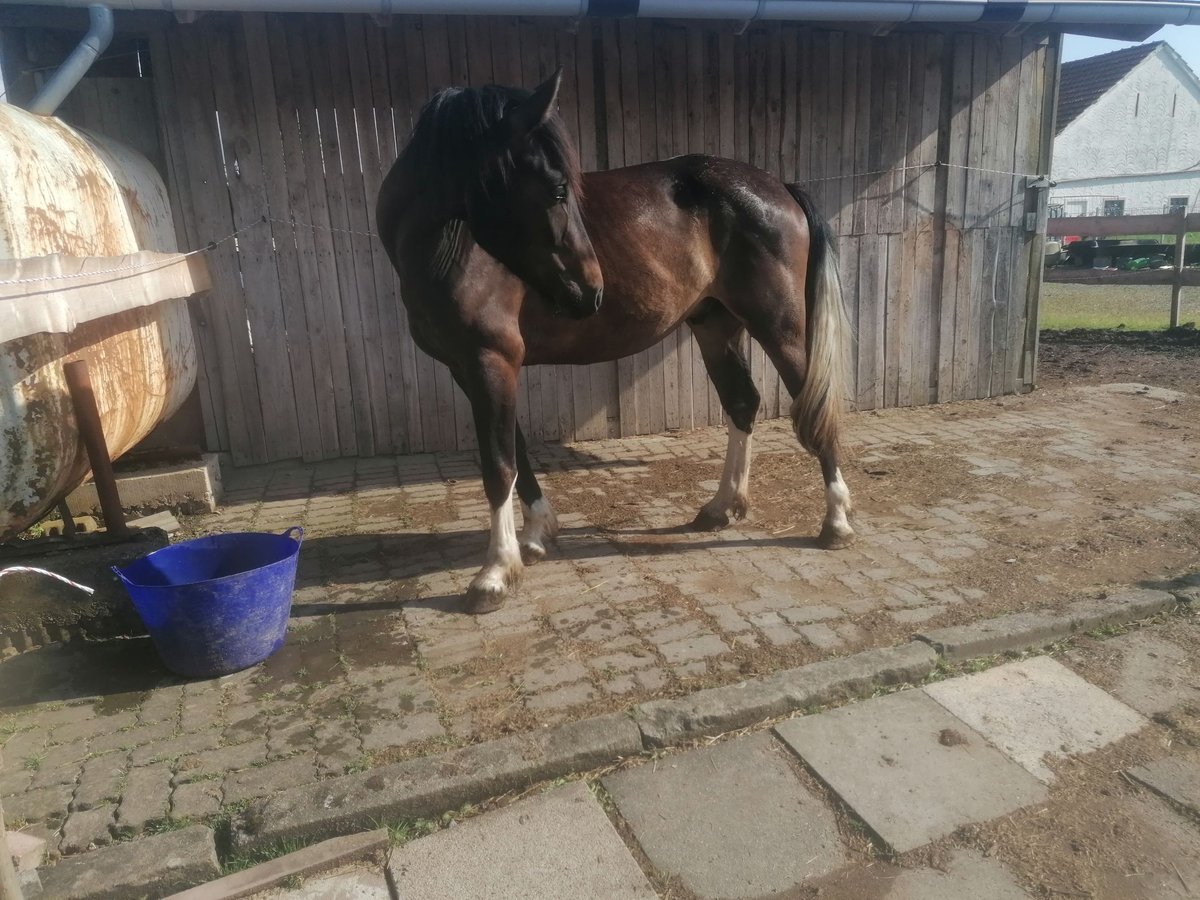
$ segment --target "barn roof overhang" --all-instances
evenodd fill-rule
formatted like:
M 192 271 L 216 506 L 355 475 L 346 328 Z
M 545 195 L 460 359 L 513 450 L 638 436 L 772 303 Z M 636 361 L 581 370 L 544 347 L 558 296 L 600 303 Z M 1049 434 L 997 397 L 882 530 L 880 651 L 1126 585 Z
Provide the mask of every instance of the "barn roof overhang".
M 580 17 L 623 17 L 713 19 L 744 23 L 762 20 L 834 25 L 872 25 L 886 28 L 921 27 L 999 28 L 1012 29 L 1038 28 L 1140 40 L 1162 25 L 1200 24 L 1200 0 L 114 0 L 108 4 L 113 10 L 184 14 L 227 11 L 388 14 L 497 15 Z M 24 6 L 74 8 L 87 6 L 92 0 L 25 0 Z

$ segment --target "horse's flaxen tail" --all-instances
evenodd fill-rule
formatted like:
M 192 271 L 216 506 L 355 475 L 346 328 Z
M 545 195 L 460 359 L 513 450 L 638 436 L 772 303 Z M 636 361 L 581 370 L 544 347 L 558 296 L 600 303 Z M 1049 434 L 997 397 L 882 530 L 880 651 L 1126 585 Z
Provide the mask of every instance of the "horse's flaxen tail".
M 840 425 L 845 406 L 849 381 L 847 369 L 851 336 L 851 327 L 844 308 L 836 248 L 831 230 L 817 211 L 811 197 L 796 185 L 788 184 L 787 188 L 807 217 L 810 233 L 810 256 L 806 281 L 807 369 L 802 389 L 793 401 L 790 412 L 798 440 L 808 451 L 819 457 L 838 454 Z

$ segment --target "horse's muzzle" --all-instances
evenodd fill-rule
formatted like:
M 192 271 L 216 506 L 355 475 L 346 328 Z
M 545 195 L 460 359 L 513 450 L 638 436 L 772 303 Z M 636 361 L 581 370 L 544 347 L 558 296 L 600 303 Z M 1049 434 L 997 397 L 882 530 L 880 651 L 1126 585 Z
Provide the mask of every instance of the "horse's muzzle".
M 565 294 L 557 305 L 561 313 L 573 319 L 585 319 L 597 313 L 601 307 L 603 300 L 603 287 L 594 288 L 576 283 L 568 283 Z

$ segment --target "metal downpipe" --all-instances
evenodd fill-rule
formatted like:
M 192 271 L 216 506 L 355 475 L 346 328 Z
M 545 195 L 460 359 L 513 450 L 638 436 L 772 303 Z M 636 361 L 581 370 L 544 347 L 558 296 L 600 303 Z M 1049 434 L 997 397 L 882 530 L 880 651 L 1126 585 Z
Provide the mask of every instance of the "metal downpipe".
M 110 44 L 114 31 L 113 13 L 106 5 L 93 4 L 89 6 L 90 27 L 76 48 L 44 85 L 30 105 L 29 112 L 41 116 L 51 116 L 89 70 L 95 60 Z

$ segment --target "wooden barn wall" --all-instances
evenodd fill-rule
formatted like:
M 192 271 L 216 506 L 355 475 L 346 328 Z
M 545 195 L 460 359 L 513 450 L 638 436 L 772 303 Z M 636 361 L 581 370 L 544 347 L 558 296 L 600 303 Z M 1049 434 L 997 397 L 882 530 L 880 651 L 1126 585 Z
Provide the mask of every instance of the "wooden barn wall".
M 155 90 L 181 241 L 194 247 L 246 228 L 209 253 L 215 289 L 196 309 L 208 443 L 244 463 L 474 447 L 469 405 L 446 371 L 413 346 L 392 269 L 372 233 L 375 193 L 426 98 L 439 87 L 495 82 L 530 86 L 565 65 L 561 110 L 587 168 L 617 167 L 693 151 L 741 158 L 809 188 L 839 234 L 846 298 L 856 330 L 854 399 L 861 409 L 1013 393 L 1031 380 L 1033 331 L 1025 308 L 1041 277 L 1029 260 L 1041 247 L 1024 226 L 1038 199 L 1017 173 L 1045 171 L 1049 152 L 1045 113 L 1057 70 L 1057 41 L 1030 36 L 895 34 L 885 37 L 759 24 L 740 36 L 724 25 L 634 20 L 569 22 L 549 19 L 396 17 L 383 27 L 367 16 L 211 15 L 150 37 Z M 519 422 L 532 441 L 604 438 L 717 424 L 723 416 L 686 328 L 651 350 L 609 365 L 526 369 L 519 393 Z M 785 414 L 789 397 L 756 344 L 749 355 L 766 417 Z

